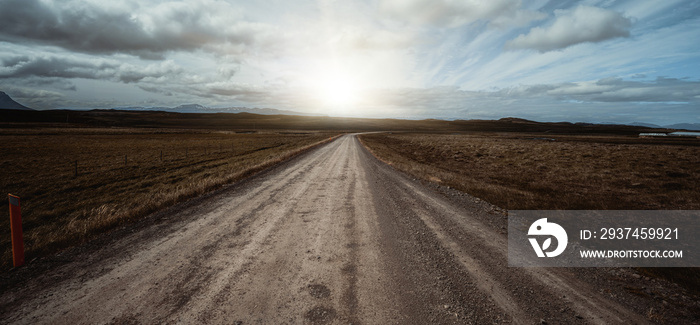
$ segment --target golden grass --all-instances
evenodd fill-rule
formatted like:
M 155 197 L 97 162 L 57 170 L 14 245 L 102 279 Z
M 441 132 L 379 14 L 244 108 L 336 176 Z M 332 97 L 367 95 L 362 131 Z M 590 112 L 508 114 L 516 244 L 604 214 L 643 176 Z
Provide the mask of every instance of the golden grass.
M 28 260 L 83 242 L 102 232 L 235 181 L 287 159 L 304 150 L 329 139 L 334 134 L 313 132 L 306 133 L 272 132 L 257 134 L 238 134 L 231 132 L 211 132 L 167 130 L 152 131 L 135 129 L 32 129 L 18 130 L 0 129 L 0 166 L 3 171 L 0 184 L 3 193 L 12 193 L 21 197 L 25 247 Z M 11 266 L 11 252 L 8 203 L 4 198 L 0 204 L 0 228 L 4 234 L 0 238 L 1 267 L 4 271 Z M 74 175 L 76 160 L 78 164 L 78 177 Z

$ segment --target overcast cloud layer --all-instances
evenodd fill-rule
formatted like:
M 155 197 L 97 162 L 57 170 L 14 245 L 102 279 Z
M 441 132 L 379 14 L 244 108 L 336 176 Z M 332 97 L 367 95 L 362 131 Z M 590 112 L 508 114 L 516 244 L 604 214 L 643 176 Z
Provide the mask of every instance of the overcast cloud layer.
M 174 106 L 191 102 L 214 107 L 268 107 L 331 115 L 420 118 L 497 118 L 513 116 L 545 121 L 642 122 L 665 124 L 684 122 L 700 123 L 700 1 L 623 0 L 619 1 L 474 0 L 284 1 L 226 1 L 204 0 L 182 1 L 0 0 L 0 89 L 25 105 L 36 108 L 107 108 L 119 106 Z M 352 90 L 352 99 L 342 103 L 327 100 L 340 88 Z

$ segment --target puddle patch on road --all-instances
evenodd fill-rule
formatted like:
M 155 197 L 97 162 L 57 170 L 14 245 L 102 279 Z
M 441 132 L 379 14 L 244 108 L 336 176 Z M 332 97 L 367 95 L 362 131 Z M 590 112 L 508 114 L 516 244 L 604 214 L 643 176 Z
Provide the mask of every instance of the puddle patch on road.
M 341 272 L 347 275 L 352 275 L 353 277 L 356 273 L 357 272 L 356 267 L 354 264 L 346 264 L 342 269 L 341 267 Z
M 312 323 L 310 324 L 326 324 L 332 322 L 336 317 L 336 312 L 333 308 L 322 306 L 317 306 L 306 312 L 304 317 Z
M 326 298 L 330 296 L 330 291 L 325 285 L 317 284 L 312 284 L 307 286 L 310 295 L 314 297 L 319 299 Z

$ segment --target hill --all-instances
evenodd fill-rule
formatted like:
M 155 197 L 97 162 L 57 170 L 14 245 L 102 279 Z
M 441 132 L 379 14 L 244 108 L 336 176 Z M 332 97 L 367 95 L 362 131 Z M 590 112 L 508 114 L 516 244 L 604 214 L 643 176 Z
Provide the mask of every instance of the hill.
M 506 118 L 498 120 L 411 120 L 356 118 L 344 118 L 320 116 L 270 115 L 246 113 L 181 113 L 158 111 L 95 110 L 87 111 L 61 110 L 32 111 L 22 110 L 0 110 L 0 127 L 33 127 L 37 126 L 84 127 L 125 127 L 166 128 L 249 131 L 256 130 L 306 130 L 357 131 L 400 131 L 449 133 L 450 132 L 534 132 L 552 134 L 603 134 L 636 135 L 641 132 L 667 132 L 667 129 L 651 128 L 639 126 L 561 122 L 553 123 L 532 121 L 514 118 Z
M 29 110 L 31 111 L 32 109 L 18 103 L 12 99 L 9 95 L 4 92 L 0 91 L 0 109 L 6 109 L 25 110 Z

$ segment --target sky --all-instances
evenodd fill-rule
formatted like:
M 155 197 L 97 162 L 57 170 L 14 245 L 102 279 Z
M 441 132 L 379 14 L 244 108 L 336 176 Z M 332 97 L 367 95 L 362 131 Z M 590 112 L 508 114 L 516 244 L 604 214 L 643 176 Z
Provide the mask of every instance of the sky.
M 549 121 L 671 124 L 676 123 L 700 123 L 700 1 L 690 0 L 554 0 L 439 0 L 293 1 L 285 0 L 237 1 L 193 0 L 188 1 L 0 0 L 0 89 L 24 105 L 38 109 L 74 108 L 157 107 L 195 103 L 211 107 L 264 107 L 335 116 L 458 119 L 494 119 L 512 117 Z

